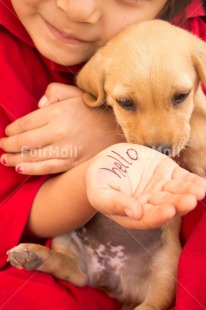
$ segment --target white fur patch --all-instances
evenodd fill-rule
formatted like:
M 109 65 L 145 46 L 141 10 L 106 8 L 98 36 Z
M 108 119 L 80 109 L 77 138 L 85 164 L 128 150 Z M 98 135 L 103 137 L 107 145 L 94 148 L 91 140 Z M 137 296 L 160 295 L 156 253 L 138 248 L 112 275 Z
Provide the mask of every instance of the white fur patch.
M 88 253 L 90 258 L 89 269 L 92 274 L 96 274 L 101 272 L 105 270 L 107 268 L 108 270 L 108 265 L 110 266 L 114 273 L 118 275 L 120 270 L 124 265 L 124 263 L 127 258 L 124 253 L 124 247 L 120 245 L 118 246 L 114 246 L 108 245 L 106 246 L 102 244 L 101 243 L 98 247 L 94 249 L 88 246 L 86 246 L 87 252 Z

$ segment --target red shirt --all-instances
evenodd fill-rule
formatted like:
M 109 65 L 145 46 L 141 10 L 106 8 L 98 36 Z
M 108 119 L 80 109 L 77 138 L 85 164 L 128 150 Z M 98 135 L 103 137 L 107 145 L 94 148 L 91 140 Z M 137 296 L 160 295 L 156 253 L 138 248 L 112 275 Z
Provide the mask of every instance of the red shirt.
M 38 272 L 30 272 L 13 268 L 5 264 L 7 258 L 6 251 L 19 243 L 29 214 L 32 203 L 38 189 L 45 180 L 45 177 L 38 177 L 24 176 L 16 173 L 13 168 L 7 168 L 0 165 L 1 184 L 0 189 L 0 260 L 0 303 L 4 310 L 11 309 L 34 309 L 72 309 L 120 309 L 119 305 L 103 293 L 88 287 L 80 289 L 62 281 L 57 281 L 49 275 Z M 65 83 L 74 83 L 74 72 L 78 71 L 78 66 L 69 68 L 58 65 L 47 59 L 38 52 L 29 36 L 17 17 L 9 0 L 0 0 L 0 117 L 0 137 L 4 136 L 4 127 L 16 119 L 37 109 L 37 102 L 43 94 L 48 84 L 54 81 Z M 206 284 L 206 216 L 204 212 L 205 201 L 201 201 L 195 210 L 185 217 L 183 221 L 182 238 L 185 246 L 181 255 L 178 279 L 177 310 L 201 310 L 201 303 L 206 310 L 206 299 L 204 291 Z M 188 26 L 190 30 L 206 41 L 206 26 L 199 16 L 204 15 L 203 10 L 198 0 L 194 0 L 188 10 L 187 15 L 191 17 Z

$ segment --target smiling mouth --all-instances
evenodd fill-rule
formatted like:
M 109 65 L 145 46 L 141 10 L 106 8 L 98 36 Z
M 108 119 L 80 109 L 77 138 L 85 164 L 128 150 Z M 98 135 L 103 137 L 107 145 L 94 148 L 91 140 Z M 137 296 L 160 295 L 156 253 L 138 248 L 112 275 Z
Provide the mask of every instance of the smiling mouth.
M 76 45 L 85 43 L 89 43 L 88 42 L 76 37 L 71 34 L 66 33 L 59 30 L 47 22 L 46 23 L 48 28 L 50 32 L 57 40 L 66 43 Z

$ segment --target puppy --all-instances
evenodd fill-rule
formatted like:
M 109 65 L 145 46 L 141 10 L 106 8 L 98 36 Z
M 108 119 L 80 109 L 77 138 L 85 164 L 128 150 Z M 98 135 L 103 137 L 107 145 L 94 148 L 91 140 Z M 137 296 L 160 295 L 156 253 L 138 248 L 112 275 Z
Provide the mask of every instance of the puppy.
M 206 162 L 205 158 L 206 146 L 206 98 L 202 91 L 200 83 L 206 84 L 206 44 L 193 35 L 166 22 L 155 20 L 129 26 L 103 48 L 84 66 L 79 75 L 77 81 L 78 86 L 85 91 L 84 100 L 87 105 L 94 107 L 106 104 L 113 108 L 114 114 L 124 133 L 128 142 L 139 144 L 154 148 L 173 157 L 177 157 L 193 172 L 204 177 L 206 173 Z
M 200 86 L 200 81 L 206 84 L 206 44 L 187 32 L 173 26 L 166 22 L 156 20 L 129 26 L 113 39 L 92 58 L 83 68 L 77 78 L 77 85 L 85 91 L 84 100 L 87 105 L 97 107 L 104 104 L 112 107 L 116 118 L 123 131 L 128 142 L 142 144 L 177 157 L 196 173 L 205 176 L 206 166 L 204 157 L 206 126 L 206 101 Z M 43 246 L 32 244 L 21 244 L 8 252 L 9 258 L 12 265 L 30 270 L 35 269 L 50 273 L 56 277 L 67 280 L 76 285 L 81 286 L 88 284 L 104 290 L 124 304 L 122 309 L 153 310 L 165 310 L 170 306 L 175 295 L 176 279 L 178 261 L 181 250 L 179 239 L 180 219 L 175 218 L 161 228 L 144 231 L 127 231 L 101 214 L 98 214 L 76 233 L 70 233 L 54 238 L 51 250 Z

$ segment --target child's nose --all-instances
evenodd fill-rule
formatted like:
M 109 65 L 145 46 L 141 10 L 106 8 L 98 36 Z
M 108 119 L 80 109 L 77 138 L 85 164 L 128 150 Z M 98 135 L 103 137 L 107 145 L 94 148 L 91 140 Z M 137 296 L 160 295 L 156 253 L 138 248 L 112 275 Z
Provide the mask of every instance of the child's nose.
M 100 8 L 100 4 L 102 0 L 56 0 L 56 3 L 57 7 L 64 11 L 68 15 L 72 22 L 73 21 L 79 22 L 96 23 L 100 18 L 101 12 Z

